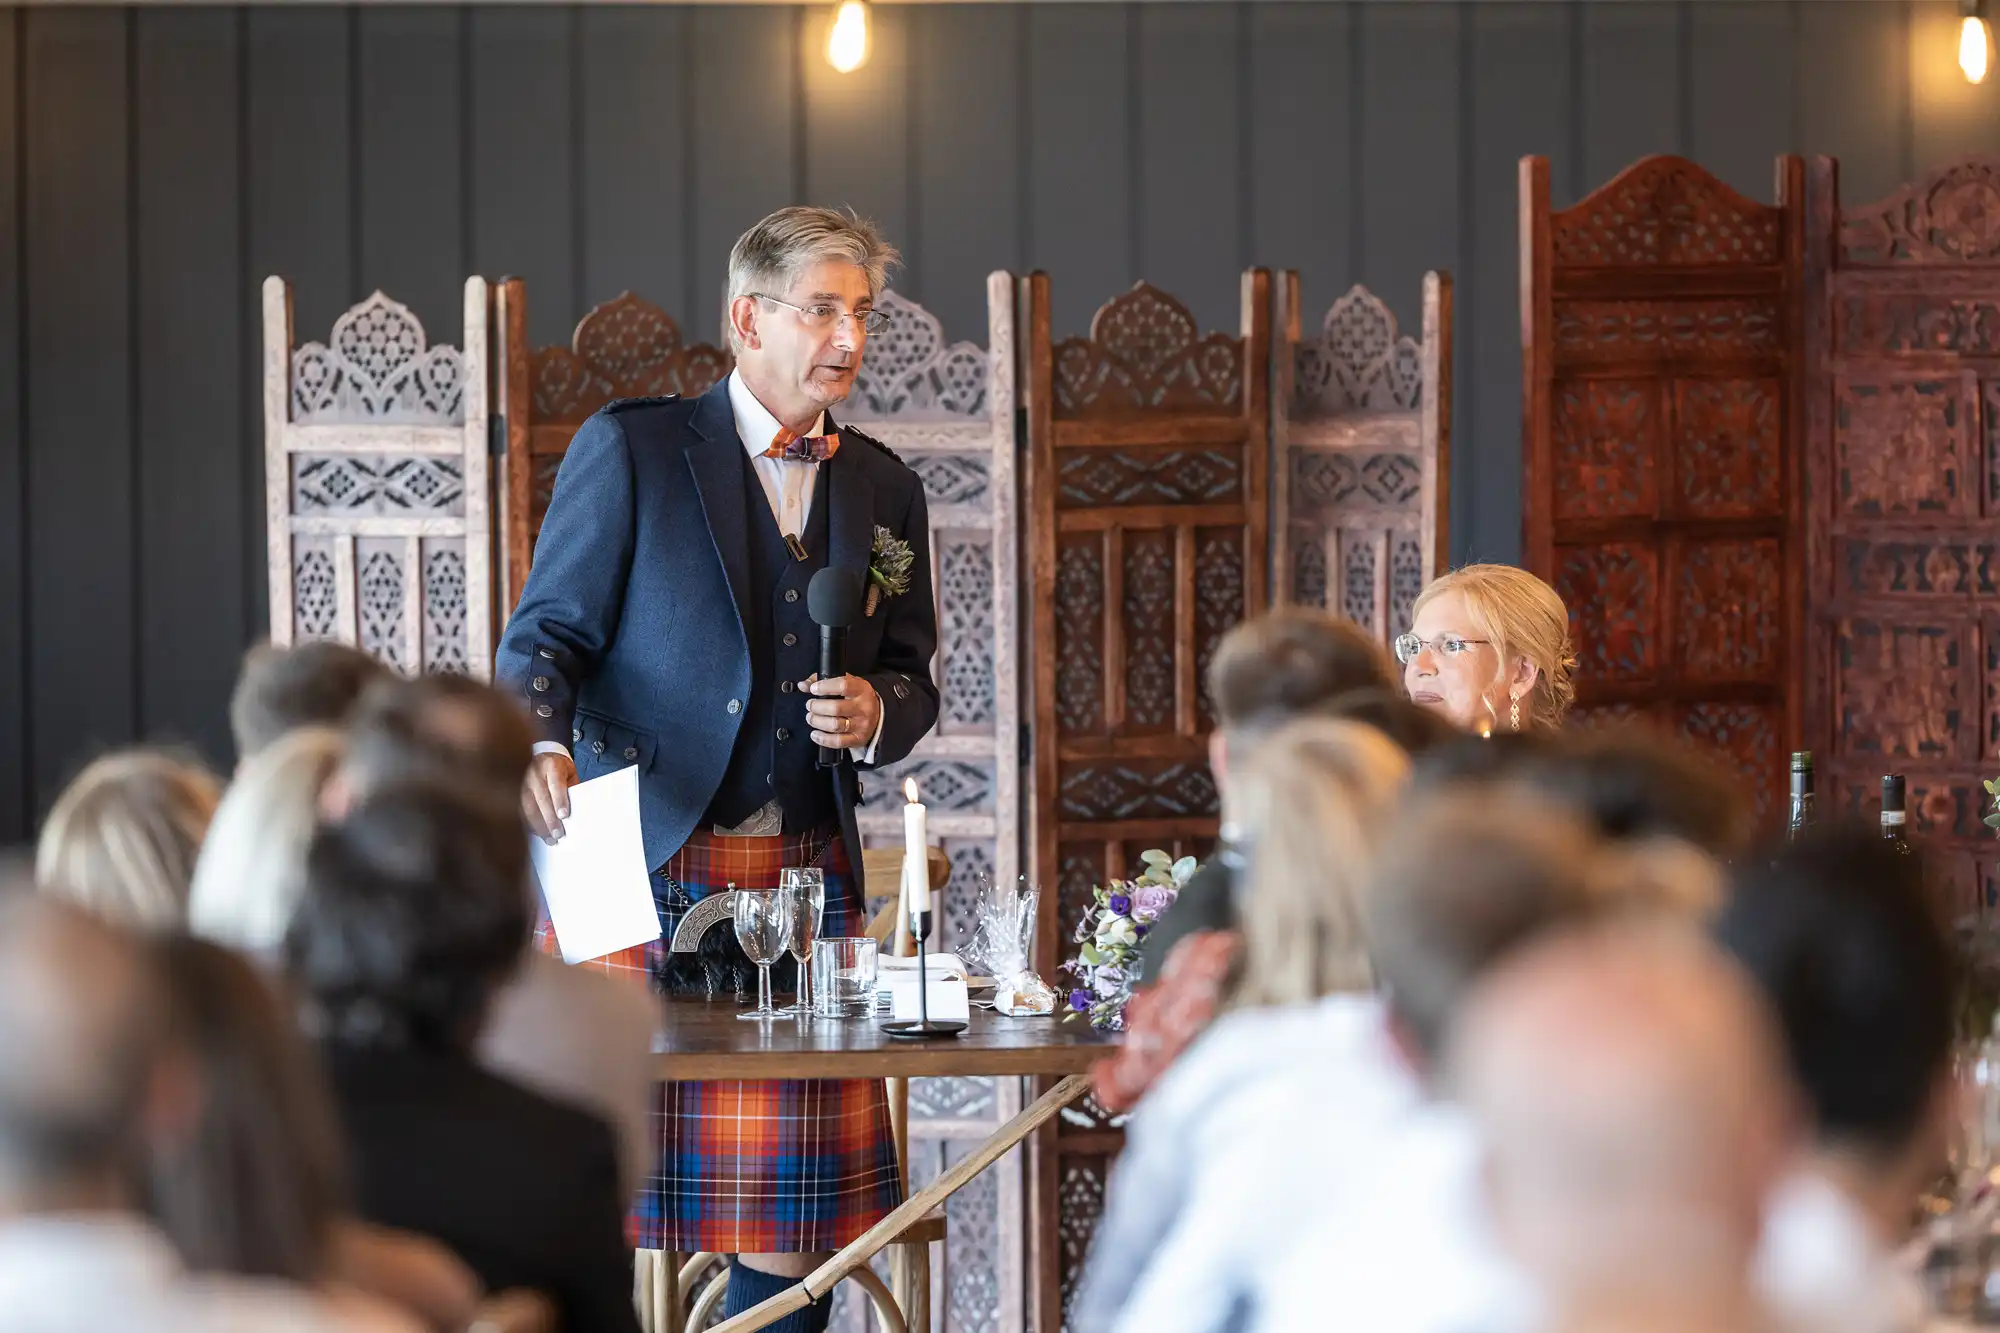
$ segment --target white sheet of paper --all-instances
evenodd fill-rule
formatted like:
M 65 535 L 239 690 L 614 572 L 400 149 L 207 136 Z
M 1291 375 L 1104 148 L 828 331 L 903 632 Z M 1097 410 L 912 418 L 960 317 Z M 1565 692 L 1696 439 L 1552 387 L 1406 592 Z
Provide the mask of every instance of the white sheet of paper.
M 954 954 L 939 954 L 927 956 L 925 971 L 929 1017 L 935 1021 L 967 1021 L 969 1016 L 969 995 L 964 965 Z M 886 993 L 888 1017 L 898 1020 L 916 1020 L 919 1016 L 916 957 L 892 957 L 881 958 L 878 968 L 878 991 Z
M 564 820 L 565 835 L 553 845 L 531 835 L 531 858 L 565 962 L 573 964 L 661 938 L 661 930 L 643 844 L 638 799 L 638 766 L 629 766 L 569 788 L 570 815 Z

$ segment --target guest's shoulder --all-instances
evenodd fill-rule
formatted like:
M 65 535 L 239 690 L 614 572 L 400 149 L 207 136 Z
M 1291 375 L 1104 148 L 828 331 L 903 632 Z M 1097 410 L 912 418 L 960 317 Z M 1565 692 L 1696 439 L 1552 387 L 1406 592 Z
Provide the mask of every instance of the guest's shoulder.
M 696 400 L 675 394 L 657 396 L 632 397 L 612 400 L 599 409 L 593 417 L 614 423 L 630 435 L 661 431 L 679 431 L 691 418 Z
M 914 479 L 915 473 L 890 447 L 878 439 L 850 425 L 839 426 L 839 432 L 844 443 L 858 444 L 864 447 L 873 458 Z

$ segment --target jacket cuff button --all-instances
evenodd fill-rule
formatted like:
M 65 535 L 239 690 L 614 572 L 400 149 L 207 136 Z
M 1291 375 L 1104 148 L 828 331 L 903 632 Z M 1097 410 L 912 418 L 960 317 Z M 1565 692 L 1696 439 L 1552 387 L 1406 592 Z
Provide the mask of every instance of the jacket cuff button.
M 535 676 L 531 683 L 532 689 L 537 692 L 547 692 L 551 683 L 550 678 L 546 676 Z
M 638 755 L 638 748 L 633 746 L 628 746 L 623 752 L 623 757 L 628 761 L 633 761 L 637 759 Z
M 545 719 L 552 718 L 554 710 L 551 705 L 545 703 L 536 706 L 535 711 L 536 716 Z

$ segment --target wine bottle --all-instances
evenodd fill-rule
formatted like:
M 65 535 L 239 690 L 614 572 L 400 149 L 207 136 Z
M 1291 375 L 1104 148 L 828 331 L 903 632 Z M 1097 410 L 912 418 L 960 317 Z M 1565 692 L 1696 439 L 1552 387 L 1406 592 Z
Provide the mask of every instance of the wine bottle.
M 1882 779 L 1881 813 L 1880 817 L 1882 837 L 1892 845 L 1897 852 L 1910 856 L 1914 851 L 1905 834 L 1905 778 L 1900 774 L 1887 774 Z
M 1790 759 L 1790 806 L 1787 835 L 1789 839 L 1797 839 L 1815 822 L 1813 768 L 1812 757 L 1809 751 L 1792 752 Z

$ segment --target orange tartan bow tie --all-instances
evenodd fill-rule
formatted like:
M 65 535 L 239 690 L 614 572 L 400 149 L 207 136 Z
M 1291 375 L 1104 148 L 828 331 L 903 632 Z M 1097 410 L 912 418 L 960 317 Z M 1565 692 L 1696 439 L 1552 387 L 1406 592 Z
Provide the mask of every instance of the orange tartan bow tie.
M 780 428 L 771 445 L 762 456 L 791 461 L 823 462 L 833 457 L 840 444 L 839 435 L 798 436 L 786 428 Z

